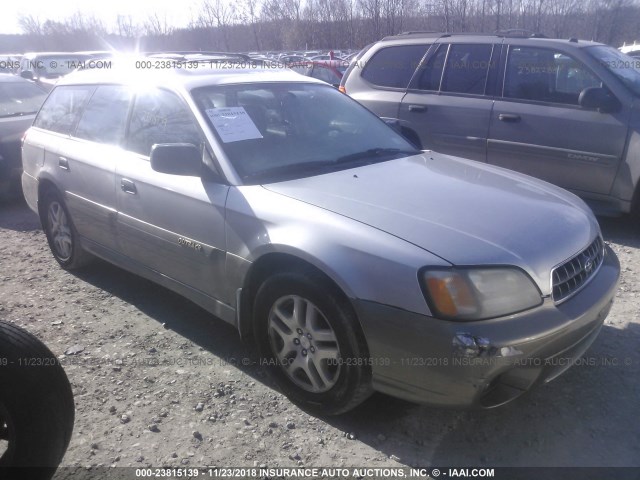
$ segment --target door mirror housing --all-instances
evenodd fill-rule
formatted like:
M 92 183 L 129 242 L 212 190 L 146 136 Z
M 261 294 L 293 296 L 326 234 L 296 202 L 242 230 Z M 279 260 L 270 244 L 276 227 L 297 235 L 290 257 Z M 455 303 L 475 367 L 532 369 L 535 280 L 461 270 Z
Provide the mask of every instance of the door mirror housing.
M 28 80 L 33 80 L 34 78 L 33 72 L 28 70 L 26 71 L 21 71 L 20 73 L 20 77 L 21 77 Z
M 152 146 L 150 158 L 151 168 L 157 172 L 175 175 L 190 176 L 201 176 L 203 170 L 202 155 L 201 149 L 192 144 L 176 143 L 174 144 L 156 144 Z
M 579 105 L 584 108 L 595 109 L 602 113 L 614 113 L 620 109 L 621 105 L 617 98 L 606 88 L 602 87 L 590 87 L 585 89 L 580 93 L 579 100 Z
M 398 133 L 402 134 L 402 132 L 401 125 L 399 120 L 395 118 L 381 117 L 382 120 L 390 127 L 395 131 Z

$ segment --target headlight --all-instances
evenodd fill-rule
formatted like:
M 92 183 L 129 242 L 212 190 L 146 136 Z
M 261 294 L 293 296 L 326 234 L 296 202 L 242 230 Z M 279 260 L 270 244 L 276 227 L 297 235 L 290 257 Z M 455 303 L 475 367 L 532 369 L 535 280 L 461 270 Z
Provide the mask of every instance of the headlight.
M 540 305 L 542 301 L 541 293 L 526 273 L 516 268 L 499 267 L 495 268 L 461 268 L 439 269 L 423 269 L 419 275 L 428 304 L 435 315 L 440 318 L 471 321 L 492 318 L 516 313 Z

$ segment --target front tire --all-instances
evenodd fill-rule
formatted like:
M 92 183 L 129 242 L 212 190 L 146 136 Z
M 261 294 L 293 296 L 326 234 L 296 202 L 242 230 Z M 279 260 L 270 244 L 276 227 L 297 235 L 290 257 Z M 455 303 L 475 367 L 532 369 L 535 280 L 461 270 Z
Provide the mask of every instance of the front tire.
M 0 321 L 0 467 L 41 467 L 28 473 L 28 478 L 49 479 L 62 459 L 69 443 L 73 429 L 75 409 L 71 387 L 64 371 L 54 354 L 33 335 L 14 325 Z
M 85 266 L 91 262 L 92 256 L 82 248 L 79 237 L 67 208 L 61 196 L 56 190 L 50 189 L 44 195 L 42 199 L 43 209 L 41 213 L 42 224 L 52 253 L 57 262 L 64 268 L 68 270 L 76 269 Z
M 254 330 L 262 363 L 280 389 L 295 403 L 306 409 L 320 414 L 335 415 L 351 410 L 363 401 L 372 393 L 369 357 L 365 339 L 356 318 L 347 302 L 334 293 L 325 280 L 318 275 L 299 272 L 276 274 L 267 279 L 257 291 L 254 312 Z

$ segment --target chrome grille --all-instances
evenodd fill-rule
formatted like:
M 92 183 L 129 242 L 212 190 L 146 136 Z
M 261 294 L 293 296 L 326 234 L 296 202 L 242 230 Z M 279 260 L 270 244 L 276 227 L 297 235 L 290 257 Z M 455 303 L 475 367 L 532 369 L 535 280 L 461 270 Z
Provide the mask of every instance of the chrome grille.
M 553 270 L 552 275 L 553 298 L 556 303 L 562 302 L 580 290 L 595 274 L 602 263 L 604 256 L 604 244 L 602 239 L 599 235 L 591 245 L 574 257 Z

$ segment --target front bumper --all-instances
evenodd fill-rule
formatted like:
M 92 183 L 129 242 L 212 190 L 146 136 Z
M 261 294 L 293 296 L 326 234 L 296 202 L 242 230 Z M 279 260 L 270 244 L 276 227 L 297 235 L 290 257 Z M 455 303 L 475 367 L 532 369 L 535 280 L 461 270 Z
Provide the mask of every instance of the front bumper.
M 549 381 L 561 374 L 580 358 L 595 339 L 611 307 L 619 279 L 620 265 L 614 252 L 607 246 L 604 261 L 596 276 L 575 296 L 558 306 L 548 297 L 541 306 L 529 311 L 502 318 L 473 322 L 458 322 L 446 321 L 371 302 L 356 300 L 355 307 L 368 343 L 373 374 L 373 386 L 378 391 L 415 402 L 452 407 L 494 407 L 514 399 L 535 385 Z M 457 335 L 489 341 L 479 354 L 464 353 L 453 344 Z
M 22 166 L 15 166 L 0 154 L 0 192 L 8 192 L 16 189 L 19 184 L 22 170 Z

